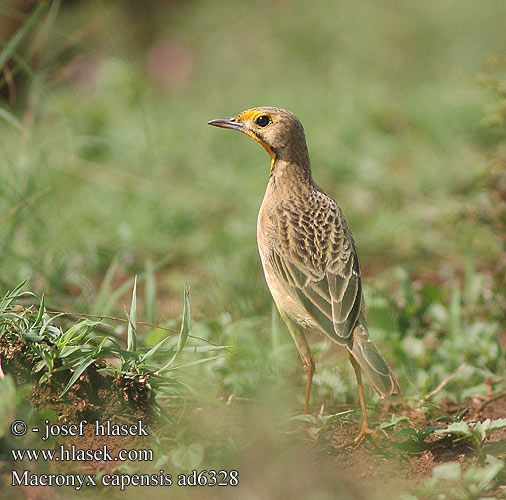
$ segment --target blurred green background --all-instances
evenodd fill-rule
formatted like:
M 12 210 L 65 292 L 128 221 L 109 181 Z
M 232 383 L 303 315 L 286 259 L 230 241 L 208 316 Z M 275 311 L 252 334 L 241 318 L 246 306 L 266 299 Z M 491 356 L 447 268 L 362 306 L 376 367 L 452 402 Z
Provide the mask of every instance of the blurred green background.
M 262 1 L 254 2 L 198 1 L 95 1 L 87 2 L 2 2 L 2 105 L 0 119 L 0 283 L 5 290 L 30 277 L 29 288 L 38 293 L 45 291 L 51 308 L 99 314 L 121 313 L 129 300 L 132 276 L 139 273 L 141 292 L 156 298 L 139 302 L 143 319 L 162 323 L 181 313 L 183 282 L 189 281 L 195 329 L 206 330 L 201 335 L 245 349 L 245 356 L 268 357 L 273 327 L 271 320 L 272 303 L 264 282 L 256 248 L 256 218 L 268 177 L 269 160 L 262 148 L 244 137 L 206 126 L 209 119 L 233 115 L 252 106 L 269 105 L 291 109 L 305 125 L 315 181 L 339 201 L 356 238 L 373 313 L 371 324 L 385 331 L 397 328 L 387 298 L 399 288 L 399 274 L 443 288 L 433 295 L 446 304 L 452 287 L 460 288 L 466 270 L 480 271 L 477 288 L 490 281 L 503 242 L 489 228 L 470 223 L 466 215 L 480 195 L 476 182 L 488 156 L 505 134 L 482 124 L 494 96 L 476 81 L 478 74 L 490 72 L 494 56 L 504 55 L 506 6 L 502 0 L 481 2 L 351 1 Z M 259 385 L 258 379 L 238 382 L 231 371 L 224 374 L 225 386 L 248 396 L 245 384 Z M 157 278 L 143 291 L 146 270 Z M 286 347 L 292 352 L 284 327 L 280 327 Z M 327 385 L 337 384 L 330 373 Z

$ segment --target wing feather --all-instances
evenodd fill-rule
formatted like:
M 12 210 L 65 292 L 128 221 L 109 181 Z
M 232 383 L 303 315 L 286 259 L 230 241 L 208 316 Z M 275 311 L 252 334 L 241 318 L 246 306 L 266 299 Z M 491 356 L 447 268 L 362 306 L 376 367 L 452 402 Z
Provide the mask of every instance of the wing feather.
M 362 289 L 360 268 L 353 239 L 340 210 L 334 200 L 326 198 L 332 202 L 325 210 L 318 210 L 319 218 L 324 212 L 326 217 L 315 224 L 307 223 L 313 219 L 309 217 L 290 217 L 292 210 L 285 211 L 278 219 L 280 225 L 279 232 L 285 236 L 272 251 L 271 262 L 281 280 L 290 292 L 299 299 L 307 313 L 321 331 L 340 344 L 349 345 L 352 341 L 352 335 L 362 307 Z

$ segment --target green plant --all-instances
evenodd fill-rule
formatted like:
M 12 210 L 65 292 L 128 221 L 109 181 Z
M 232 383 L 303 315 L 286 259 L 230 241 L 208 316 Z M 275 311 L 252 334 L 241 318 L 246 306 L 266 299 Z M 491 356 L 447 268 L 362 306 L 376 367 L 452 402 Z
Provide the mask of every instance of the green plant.
M 319 433 L 329 425 L 334 422 L 349 414 L 354 412 L 356 410 L 346 410 L 338 413 L 325 416 L 321 414 L 315 416 L 311 414 L 302 414 L 291 417 L 290 416 L 290 420 L 294 420 L 308 423 L 312 425 L 310 429 L 313 433 L 317 435 Z
M 439 433 L 443 430 L 444 426 L 440 425 L 429 425 L 421 429 L 414 426 L 408 417 L 404 416 L 397 416 L 393 413 L 390 422 L 384 422 L 380 424 L 380 429 L 384 430 L 391 429 L 401 423 L 406 423 L 410 425 L 395 432 L 396 435 L 409 437 L 405 441 L 392 444 L 401 450 L 416 454 L 422 452 L 430 447 L 430 443 L 426 441 L 427 437 L 434 433 Z M 459 424 L 470 409 L 470 407 L 467 407 L 458 412 L 455 416 L 451 416 L 446 412 L 437 406 L 425 403 L 421 407 L 441 414 L 441 416 L 436 418 L 434 422 L 443 423 Z
M 71 378 L 90 354 L 96 368 L 113 376 L 146 377 L 152 385 L 160 384 L 159 402 L 177 405 L 204 391 L 210 406 L 234 393 L 238 400 L 222 410 L 241 425 L 248 414 L 246 437 L 236 432 L 237 455 L 228 450 L 217 453 L 208 436 L 194 439 L 195 422 L 177 421 L 188 443 L 200 442 L 205 450 L 203 464 L 215 466 L 217 454 L 230 464 L 248 463 L 248 474 L 266 488 L 256 496 L 267 497 L 274 491 L 290 499 L 298 484 L 285 480 L 279 453 L 251 457 L 252 432 L 265 429 L 276 413 L 293 415 L 304 381 L 292 342 L 283 325 L 273 329 L 269 320 L 272 305 L 258 262 L 254 229 L 259 200 L 267 179 L 262 150 L 206 131 L 205 120 L 267 100 L 298 113 L 305 125 L 317 184 L 326 185 L 345 210 L 361 251 L 370 332 L 396 370 L 408 404 L 426 401 L 442 407 L 447 400 L 464 402 L 468 396 L 484 394 L 490 384 L 503 392 L 506 363 L 500 341 L 505 310 L 503 249 L 504 185 L 504 76 L 494 82 L 492 99 L 472 81 L 486 54 L 505 47 L 504 6 L 499 0 L 476 5 L 471 2 L 311 2 L 311 9 L 287 9 L 287 2 L 269 2 L 269 16 L 253 2 L 171 2 L 171 8 L 137 9 L 134 2 L 67 2 L 39 0 L 29 12 L 18 10 L 20 2 L 0 2 L 0 15 L 18 26 L 11 39 L 0 38 L 0 72 L 0 294 L 31 275 L 30 288 L 36 295 L 19 296 L 0 316 L 0 334 L 22 343 L 40 369 L 35 376 Z M 355 382 L 345 363 L 324 340 L 312 338 L 318 364 L 312 404 L 356 403 Z M 185 345 L 167 370 L 155 375 L 178 351 L 182 306 L 181 293 L 185 279 L 192 282 L 192 323 Z M 336 498 L 338 488 L 325 492 L 325 468 L 340 482 L 334 463 L 323 463 L 316 488 L 297 490 L 301 497 Z M 255 36 L 242 36 L 240 43 L 222 43 L 239 18 L 255 28 Z M 93 325 L 68 314 L 52 319 L 51 309 L 117 317 Z M 178 84 L 158 82 L 159 71 L 189 67 L 188 78 Z M 416 425 L 402 418 L 409 410 L 399 410 L 383 429 L 389 433 Z M 370 453 L 365 464 L 353 461 L 354 475 L 367 478 L 377 463 Z M 478 126 L 485 106 L 493 101 L 496 128 Z M 231 428 L 218 411 L 220 447 L 232 436 Z M 182 56 L 150 64 L 160 45 Z M 449 493 L 442 480 L 423 499 Z M 162 441 L 161 447 L 168 460 L 175 442 Z M 202 411 L 199 423 L 213 421 L 213 411 Z M 135 312 L 129 299 L 137 275 Z M 403 436 L 422 445 L 434 436 L 421 437 Z M 296 470 L 291 449 L 286 449 L 290 471 Z M 461 206 L 470 208 L 472 223 L 462 215 Z M 45 310 L 38 324 L 35 320 L 40 312 L 42 290 Z M 142 360 L 147 353 L 169 335 L 160 347 Z M 309 475 L 294 473 L 309 485 Z M 45 321 L 49 320 L 40 340 L 36 340 Z M 370 393 L 367 404 L 375 406 L 375 396 Z M 216 348 L 191 336 L 219 344 Z M 222 348 L 233 344 L 234 356 Z
M 431 477 L 422 487 L 415 490 L 414 494 L 403 495 L 403 500 L 429 499 L 448 500 L 461 500 L 496 499 L 500 497 L 490 496 L 489 493 L 490 489 L 499 481 L 501 475 L 505 470 L 505 465 L 504 461 L 499 460 L 484 467 L 473 465 L 464 470 L 460 463 L 451 462 L 439 465 L 432 470 Z
M 436 411 L 442 415 L 434 420 L 437 422 L 454 423 L 461 422 L 467 414 L 471 408 L 471 406 L 466 407 L 458 412 L 455 416 L 451 416 L 445 411 L 437 406 L 426 403 L 421 405 L 421 408 L 425 408 Z
M 174 335 L 167 335 L 153 347 L 138 346 L 137 326 L 136 279 L 134 282 L 126 336 L 126 348 L 122 347 L 118 341 L 112 334 L 98 334 L 97 329 L 106 325 L 100 322 L 83 319 L 78 321 L 66 329 L 56 325 L 56 321 L 62 318 L 64 313 L 53 315 L 46 310 L 44 295 L 39 300 L 38 308 L 16 306 L 13 302 L 24 297 L 37 298 L 33 293 L 21 292 L 24 282 L 11 292 L 7 292 L 0 301 L 0 334 L 21 341 L 26 344 L 28 350 L 25 356 L 36 355 L 32 372 L 35 374 L 43 372 L 38 383 L 46 382 L 55 372 L 69 371 L 71 375 L 61 395 L 65 394 L 87 368 L 94 363 L 101 372 L 128 378 L 143 376 L 149 377 L 151 384 L 160 390 L 173 392 L 176 379 L 173 375 L 175 371 L 206 361 L 212 361 L 214 357 L 208 357 L 175 365 L 175 361 L 182 353 L 205 353 L 224 350 L 227 346 L 210 345 L 189 347 L 187 343 L 189 338 L 190 308 L 188 287 L 185 287 L 184 298 L 183 319 L 177 345 L 173 347 L 162 347 L 174 341 Z M 107 363 L 106 359 L 116 357 L 120 362 L 116 364 Z M 163 362 L 163 358 L 169 357 L 168 361 Z M 173 376 L 166 376 L 171 371 Z
M 495 379 L 494 374 L 502 372 L 506 367 L 506 359 L 499 340 L 500 322 L 493 316 L 482 316 L 476 313 L 493 297 L 490 280 L 467 265 L 462 287 L 456 282 L 438 287 L 410 277 L 403 269 L 399 270 L 398 276 L 400 284 L 394 300 L 388 300 L 379 292 L 372 293 L 370 325 L 376 337 L 388 339 L 395 357 L 397 369 L 405 378 L 404 391 L 408 398 L 420 401 L 437 401 L 449 396 L 458 401 L 464 401 L 468 396 L 486 391 L 485 379 Z
M 406 452 L 418 454 L 429 448 L 430 444 L 425 440 L 428 436 L 440 428 L 439 426 L 427 426 L 423 429 L 419 429 L 414 427 L 408 427 L 395 432 L 397 436 L 406 436 L 409 438 L 404 441 L 399 443 L 393 443 L 393 446 Z
M 405 423 L 411 424 L 411 423 L 410 419 L 406 416 L 402 415 L 401 416 L 397 416 L 393 413 L 389 422 L 382 422 L 379 427 L 382 430 L 390 429 L 394 427 L 400 423 L 407 422 Z
M 444 429 L 438 429 L 435 433 L 457 436 L 454 440 L 455 442 L 462 441 L 466 441 L 475 449 L 478 459 L 481 464 L 484 464 L 486 459 L 485 442 L 494 432 L 506 426 L 506 418 L 494 420 L 487 419 L 482 422 L 479 421 L 473 424 L 464 421 L 454 422 Z

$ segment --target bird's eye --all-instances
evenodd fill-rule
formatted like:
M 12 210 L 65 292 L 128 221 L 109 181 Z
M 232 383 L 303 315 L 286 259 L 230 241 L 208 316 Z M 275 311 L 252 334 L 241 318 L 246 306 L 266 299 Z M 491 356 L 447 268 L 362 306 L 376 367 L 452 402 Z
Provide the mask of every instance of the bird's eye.
M 270 121 L 269 117 L 265 115 L 261 115 L 255 120 L 256 124 L 260 126 L 260 127 L 264 127 L 268 125 Z

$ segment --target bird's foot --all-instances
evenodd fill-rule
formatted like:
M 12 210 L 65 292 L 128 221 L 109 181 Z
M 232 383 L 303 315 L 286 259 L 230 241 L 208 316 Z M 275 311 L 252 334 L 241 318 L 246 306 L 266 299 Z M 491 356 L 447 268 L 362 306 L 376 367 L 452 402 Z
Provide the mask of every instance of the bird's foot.
M 371 436 L 372 438 L 376 438 L 379 437 L 379 433 L 375 431 L 367 426 L 363 426 L 358 436 L 354 439 L 353 444 L 350 444 L 350 448 L 354 450 L 357 450 L 363 443 L 365 441 L 366 437 Z
M 366 425 L 367 426 L 363 426 L 360 432 L 356 438 L 350 443 L 344 443 L 335 447 L 338 449 L 347 449 L 355 451 L 360 447 L 368 436 L 372 438 L 376 438 L 380 436 L 379 433 L 370 428 Z

